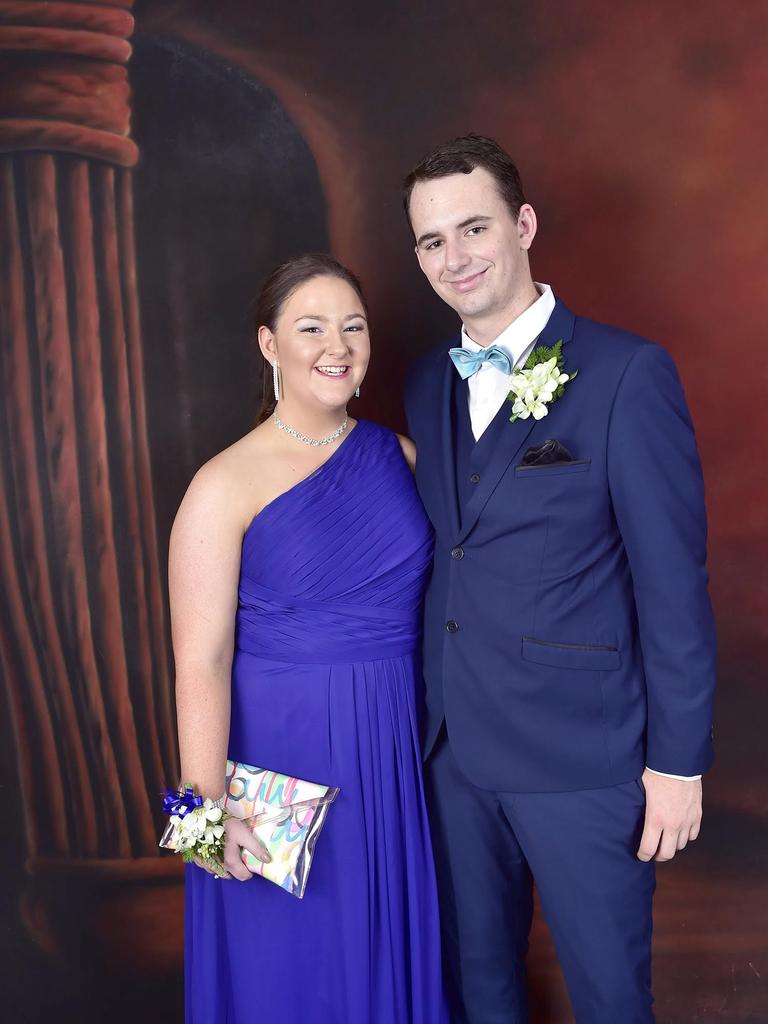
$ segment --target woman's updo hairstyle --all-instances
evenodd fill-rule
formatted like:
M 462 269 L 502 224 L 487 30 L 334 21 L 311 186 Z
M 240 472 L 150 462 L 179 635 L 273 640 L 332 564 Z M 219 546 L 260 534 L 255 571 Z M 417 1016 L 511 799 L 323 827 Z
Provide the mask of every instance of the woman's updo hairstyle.
M 341 279 L 353 288 L 361 302 L 367 316 L 367 306 L 360 282 L 354 273 L 329 254 L 315 253 L 293 257 L 273 270 L 265 282 L 257 299 L 255 313 L 255 330 L 264 325 L 274 332 L 280 315 L 285 304 L 296 289 L 316 277 L 329 276 Z M 275 408 L 272 367 L 268 360 L 264 359 L 262 371 L 262 397 L 257 422 L 261 423 L 271 416 Z

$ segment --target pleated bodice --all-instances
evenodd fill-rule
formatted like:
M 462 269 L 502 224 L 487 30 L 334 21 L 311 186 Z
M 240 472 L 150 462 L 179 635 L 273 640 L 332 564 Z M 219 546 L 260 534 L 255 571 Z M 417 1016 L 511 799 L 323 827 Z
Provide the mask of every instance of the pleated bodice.
M 238 649 L 273 660 L 297 663 L 335 663 L 395 657 L 415 651 L 420 635 L 419 615 L 426 573 L 432 554 L 432 535 L 409 468 L 394 433 L 361 419 L 344 442 L 319 469 L 274 500 L 255 517 L 244 536 L 237 619 L 236 640 Z

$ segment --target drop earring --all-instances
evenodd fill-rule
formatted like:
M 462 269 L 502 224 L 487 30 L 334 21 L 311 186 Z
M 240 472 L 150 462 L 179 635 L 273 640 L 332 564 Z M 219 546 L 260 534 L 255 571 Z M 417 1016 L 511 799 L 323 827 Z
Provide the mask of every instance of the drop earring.
M 360 386 L 358 385 L 355 390 L 354 394 L 356 398 L 360 398 Z
M 280 399 L 279 372 L 279 364 L 276 359 L 272 366 L 273 378 L 274 398 L 277 403 Z

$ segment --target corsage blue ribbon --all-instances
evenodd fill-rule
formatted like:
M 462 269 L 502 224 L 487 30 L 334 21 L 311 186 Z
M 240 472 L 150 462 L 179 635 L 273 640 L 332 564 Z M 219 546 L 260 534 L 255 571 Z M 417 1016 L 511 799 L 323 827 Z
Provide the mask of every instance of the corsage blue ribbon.
M 162 791 L 163 803 L 163 812 L 170 816 L 177 815 L 182 818 L 196 808 L 203 805 L 203 798 L 199 795 L 195 795 L 192 787 L 188 786 L 184 789 Z
M 507 375 L 511 374 L 513 369 L 513 363 L 508 353 L 498 345 L 493 345 L 476 352 L 460 347 L 449 349 L 449 355 L 462 379 L 466 379 L 476 373 L 486 361 Z

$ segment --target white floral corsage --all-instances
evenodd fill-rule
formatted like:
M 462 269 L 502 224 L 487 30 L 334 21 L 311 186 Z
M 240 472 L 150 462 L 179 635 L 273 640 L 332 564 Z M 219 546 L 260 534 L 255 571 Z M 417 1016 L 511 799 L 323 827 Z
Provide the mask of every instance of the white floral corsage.
M 161 844 L 180 853 L 184 862 L 188 863 L 197 858 L 217 874 L 222 875 L 226 872 L 223 864 L 225 831 L 224 824 L 231 816 L 222 810 L 216 801 L 195 794 L 192 786 L 185 785 L 176 790 L 168 790 L 163 793 L 163 809 L 169 816 L 169 823 Z
M 510 378 L 510 391 L 507 398 L 513 403 L 511 422 L 532 416 L 538 421 L 548 414 L 548 405 L 562 396 L 566 383 L 575 378 L 578 371 L 567 373 L 563 370 L 562 347 L 564 341 L 560 340 L 552 347 L 540 346 L 531 353 L 523 368 L 515 371 Z

